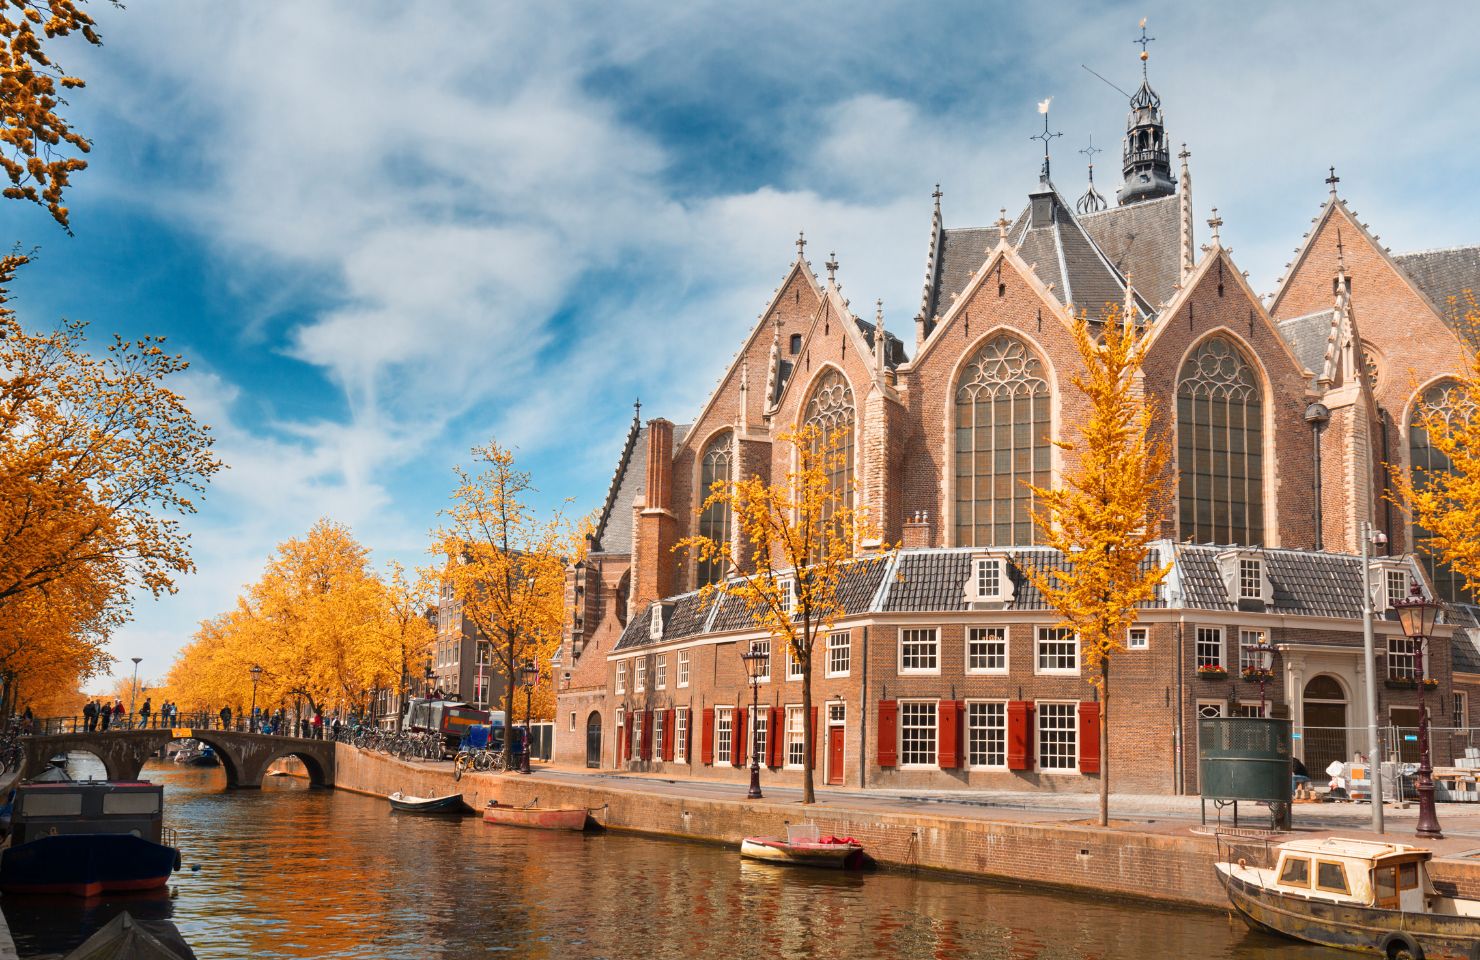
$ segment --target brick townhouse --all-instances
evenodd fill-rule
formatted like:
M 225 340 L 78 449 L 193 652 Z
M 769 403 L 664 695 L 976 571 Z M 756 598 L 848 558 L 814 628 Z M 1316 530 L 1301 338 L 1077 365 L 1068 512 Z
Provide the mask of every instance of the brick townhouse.
M 1241 645 L 1261 632 L 1276 649 L 1270 702 L 1295 721 L 1307 761 L 1350 754 L 1366 708 L 1360 656 L 1361 541 L 1371 529 L 1373 601 L 1381 612 L 1402 581 L 1455 604 L 1427 656 L 1437 723 L 1467 727 L 1480 673 L 1472 599 L 1449 570 L 1433 562 L 1425 534 L 1387 501 L 1387 469 L 1444 468 L 1416 421 L 1419 400 L 1445 410 L 1470 348 L 1454 305 L 1480 283 L 1480 246 L 1394 256 L 1346 204 L 1332 171 L 1325 200 L 1273 295 L 1258 296 L 1220 239 L 1215 215 L 1205 244 L 1195 245 L 1188 150 L 1173 151 L 1159 97 L 1144 77 L 1131 103 L 1123 149 L 1123 184 L 1112 206 L 1091 186 L 1072 204 L 1054 186 L 1048 155 L 1019 215 L 985 228 L 947 228 L 939 189 L 930 214 L 922 295 L 910 325 L 890 333 L 882 308 L 868 321 L 852 313 L 835 256 L 818 279 L 801 243 L 779 286 L 703 406 L 688 424 L 633 418 L 584 563 L 570 570 L 558 698 L 556 758 L 603 767 L 682 764 L 696 776 L 730 776 L 761 727 L 767 764 L 787 777 L 800 715 L 776 651 L 760 717 L 749 718 L 738 650 L 753 640 L 739 612 L 701 604 L 697 590 L 724 574 L 673 550 L 690 533 L 737 539 L 733 516 L 699 507 L 714 480 L 783 476 L 790 454 L 778 435 L 805 422 L 837 435 L 848 455 L 836 481 L 904 552 L 882 560 L 878 543 L 859 543 L 848 615 L 838 629 L 846 676 L 819 663 L 818 765 L 830 782 L 942 787 L 1094 789 L 1093 716 L 1074 638 L 1061 636 L 1022 575 L 1023 564 L 1059 562 L 1035 546 L 1030 485 L 1052 485 L 1073 463 L 1057 440 L 1073 439 L 1087 408 L 1070 380 L 1081 365 L 1071 337 L 1075 317 L 1127 311 L 1149 339 L 1142 389 L 1161 412 L 1174 453 L 1176 504 L 1163 521 L 1160 555 L 1173 576 L 1132 637 L 1112 679 L 1111 743 L 1117 789 L 1196 790 L 1195 717 L 1257 708 L 1257 686 L 1241 680 Z M 1382 721 L 1401 726 L 1413 717 L 1412 655 L 1385 617 L 1379 627 Z M 984 563 L 1012 590 L 994 599 L 966 593 Z

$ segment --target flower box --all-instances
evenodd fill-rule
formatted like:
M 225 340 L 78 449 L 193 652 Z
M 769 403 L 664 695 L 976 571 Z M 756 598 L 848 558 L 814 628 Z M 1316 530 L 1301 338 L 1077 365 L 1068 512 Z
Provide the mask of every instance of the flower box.
M 1274 680 L 1276 675 L 1275 671 L 1252 667 L 1242 669 L 1241 675 L 1243 680 L 1249 682 L 1270 681 Z
M 1400 689 L 1413 690 L 1418 688 L 1420 682 L 1415 678 L 1399 678 L 1389 677 L 1384 680 L 1385 687 L 1389 689 Z M 1423 686 L 1425 690 L 1436 690 L 1440 684 L 1437 679 L 1432 677 L 1423 679 Z
M 1226 668 L 1219 666 L 1201 666 L 1196 669 L 1198 677 L 1209 680 L 1221 680 L 1228 678 L 1228 672 Z

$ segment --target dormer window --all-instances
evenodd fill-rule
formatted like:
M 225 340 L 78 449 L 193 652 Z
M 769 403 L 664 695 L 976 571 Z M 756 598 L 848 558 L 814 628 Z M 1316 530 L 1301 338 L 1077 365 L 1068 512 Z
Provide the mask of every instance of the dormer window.
M 1238 563 L 1238 600 L 1262 600 L 1264 595 L 1263 586 L 1263 561 L 1258 558 L 1240 557 Z
M 1407 598 L 1409 594 L 1409 584 L 1408 571 L 1401 569 L 1388 568 L 1384 572 L 1384 592 L 1388 609 L 1394 604 Z
M 1003 556 L 983 556 L 972 557 L 970 579 L 967 585 L 965 598 L 967 602 L 986 602 L 1005 603 L 1012 600 L 1014 592 L 1014 586 L 1008 574 L 1007 561 Z
M 662 639 L 664 626 L 663 617 L 663 608 L 662 604 L 655 604 L 651 607 L 650 616 L 650 639 L 657 640 Z
M 777 585 L 782 612 L 789 618 L 795 616 L 796 608 L 796 595 L 795 580 L 789 576 L 777 580 Z
M 1268 568 L 1264 557 L 1256 552 L 1244 550 L 1229 550 L 1217 556 L 1217 564 L 1228 601 L 1240 609 L 1266 611 L 1273 604 L 1273 587 L 1268 574 Z

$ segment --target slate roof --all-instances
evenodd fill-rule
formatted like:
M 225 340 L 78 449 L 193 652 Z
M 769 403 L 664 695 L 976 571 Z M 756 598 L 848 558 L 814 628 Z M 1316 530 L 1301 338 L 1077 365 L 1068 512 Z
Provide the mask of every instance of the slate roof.
M 865 558 L 852 563 L 845 572 L 839 588 L 846 616 L 869 611 L 889 566 L 889 560 L 882 558 Z M 748 629 L 755 626 L 755 619 L 744 601 L 732 596 L 724 595 L 709 627 L 711 632 L 725 632 Z
M 994 249 L 998 241 L 998 232 L 995 228 L 943 229 L 936 259 L 935 281 L 927 303 L 925 315 L 928 327 L 933 327 L 935 317 L 948 312 L 955 297 L 963 292 L 970 279 L 986 260 L 988 250 Z
M 1179 257 L 1180 235 L 1178 196 L 1167 197 L 1120 206 L 1112 206 L 1102 212 L 1080 216 L 1077 222 L 1123 275 L 1129 275 L 1135 288 L 1144 295 L 1152 305 L 1159 306 L 1169 302 L 1174 294 L 1180 271 Z
M 1031 224 L 1031 201 L 1009 231 L 1009 238 L 1014 244 L 1020 257 L 1033 267 L 1040 280 L 1051 288 L 1056 299 L 1094 318 L 1103 317 L 1109 305 L 1122 303 L 1124 299 L 1125 279 L 1106 254 L 1099 248 L 1073 213 L 1070 207 L 1050 184 L 1055 209 L 1051 222 L 1035 227 Z M 1138 292 L 1139 305 L 1144 315 L 1153 313 L 1150 300 Z
M 1448 609 L 1446 618 L 1456 623 L 1452 645 L 1453 669 L 1458 672 L 1480 674 L 1480 608 L 1471 605 L 1451 604 Z
M 614 649 L 619 651 L 661 642 L 668 642 L 694 636 L 705 632 L 715 601 L 713 596 L 706 598 L 698 590 L 676 597 L 668 603 L 665 610 L 663 636 L 662 640 L 654 640 L 650 637 L 652 603 L 645 606 L 640 615 L 629 620 Z
M 617 466 L 608 497 L 598 518 L 594 552 L 609 554 L 630 555 L 633 541 L 633 507 L 636 500 L 645 490 L 648 428 L 643 425 L 630 432 Z M 675 447 L 683 440 L 692 424 L 674 425 L 673 440 Z
M 886 363 L 891 369 L 906 361 L 904 345 L 901 339 L 893 333 L 888 331 L 886 326 L 885 334 L 887 343 Z M 875 324 L 855 317 L 855 322 L 862 333 L 871 350 L 874 348 L 877 331 Z
M 1332 325 L 1335 321 L 1335 310 L 1325 310 L 1279 322 L 1278 329 L 1301 364 L 1315 375 L 1319 375 L 1323 369 Z
M 1480 298 L 1480 245 L 1415 252 L 1396 255 L 1394 259 L 1420 289 L 1435 305 L 1446 322 L 1468 339 L 1472 332 L 1456 326 L 1451 299 L 1455 300 L 1460 313 L 1464 312 L 1470 293 Z
M 1310 551 L 1256 549 L 1251 551 L 1265 560 L 1265 571 L 1273 589 L 1273 613 L 1308 616 L 1356 619 L 1363 615 L 1361 560 L 1358 556 Z M 1216 561 L 1218 555 L 1231 548 L 1212 545 L 1179 545 L 1176 549 L 1176 560 L 1183 597 L 1181 606 L 1200 609 L 1234 611 L 1238 606 L 1229 600 Z

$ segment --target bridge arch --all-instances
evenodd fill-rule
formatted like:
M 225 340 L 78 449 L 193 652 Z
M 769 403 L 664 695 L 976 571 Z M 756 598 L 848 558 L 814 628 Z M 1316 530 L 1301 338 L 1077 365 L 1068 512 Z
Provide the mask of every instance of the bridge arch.
M 192 738 L 212 747 L 220 759 L 229 788 L 260 788 L 268 764 L 281 757 L 294 756 L 304 763 L 313 786 L 333 786 L 334 742 L 231 731 L 191 729 L 188 734 L 168 729 L 103 731 L 23 737 L 24 776 L 34 776 L 45 768 L 50 756 L 74 750 L 92 753 L 100 758 L 111 780 L 136 780 L 144 763 L 172 740 Z

